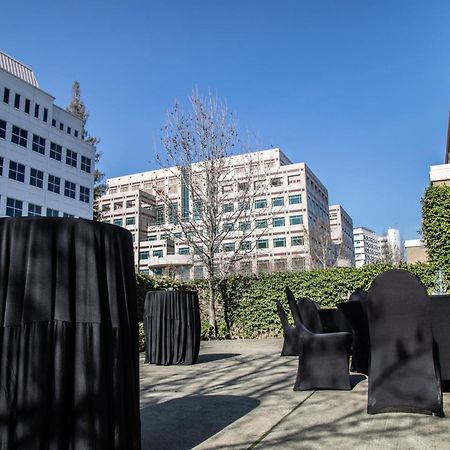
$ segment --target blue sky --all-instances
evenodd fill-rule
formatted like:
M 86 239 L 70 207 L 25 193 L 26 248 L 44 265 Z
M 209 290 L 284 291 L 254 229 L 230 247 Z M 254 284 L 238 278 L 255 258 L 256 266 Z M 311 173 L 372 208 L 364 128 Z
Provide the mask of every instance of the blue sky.
M 443 163 L 450 101 L 450 5 L 449 1 L 281 0 L 276 2 L 263 0 L 91 1 L 64 2 L 16 0 L 2 3 L 2 25 L 0 29 L 0 49 L 33 68 L 42 88 L 56 97 L 56 103 L 63 107 L 69 103 L 73 80 L 80 81 L 83 98 L 91 114 L 87 129 L 101 138 L 102 168 L 108 177 L 154 169 L 154 147 L 159 145 L 160 127 L 175 97 L 185 101 L 193 86 L 204 92 L 215 90 L 237 116 L 241 131 L 257 137 L 260 148 L 279 147 L 295 162 L 306 162 L 328 188 L 331 203 L 341 203 L 353 218 L 355 226 L 363 225 L 382 233 L 389 227 L 398 227 L 405 238 L 415 238 L 420 225 L 420 199 L 428 182 L 429 165 Z

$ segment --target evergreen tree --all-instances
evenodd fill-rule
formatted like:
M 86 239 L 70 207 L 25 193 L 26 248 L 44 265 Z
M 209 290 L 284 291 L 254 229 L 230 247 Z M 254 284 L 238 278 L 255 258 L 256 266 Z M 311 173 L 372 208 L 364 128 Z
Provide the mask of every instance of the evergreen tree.
M 69 105 L 66 109 L 73 114 L 82 120 L 82 138 L 87 142 L 95 147 L 95 158 L 94 181 L 94 201 L 105 193 L 106 185 L 104 181 L 105 174 L 97 168 L 101 157 L 101 152 L 96 148 L 101 141 L 100 138 L 90 135 L 86 128 L 87 121 L 90 115 L 84 103 L 81 99 L 79 82 L 75 81 L 72 88 L 72 97 Z M 94 204 L 94 220 L 100 220 L 102 214 Z

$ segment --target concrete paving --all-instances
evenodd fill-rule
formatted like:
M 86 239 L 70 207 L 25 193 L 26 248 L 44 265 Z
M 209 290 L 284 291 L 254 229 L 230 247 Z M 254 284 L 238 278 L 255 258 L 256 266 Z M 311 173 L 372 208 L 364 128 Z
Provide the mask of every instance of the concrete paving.
M 450 449 L 450 420 L 425 415 L 394 413 L 369 416 L 366 412 L 367 394 L 367 380 L 363 376 L 352 375 L 353 391 L 320 391 L 296 392 L 292 390 L 297 368 L 297 357 L 279 357 L 282 341 L 277 339 L 245 340 L 202 342 L 198 364 L 190 366 L 155 366 L 141 363 L 141 420 L 143 449 L 183 450 L 188 449 L 320 449 L 324 448 L 387 449 Z M 450 394 L 444 393 L 444 409 L 450 417 Z

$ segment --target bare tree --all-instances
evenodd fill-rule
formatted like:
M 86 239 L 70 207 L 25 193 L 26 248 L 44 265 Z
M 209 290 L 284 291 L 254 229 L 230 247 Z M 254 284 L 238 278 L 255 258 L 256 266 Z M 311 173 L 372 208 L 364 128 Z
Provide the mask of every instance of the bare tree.
M 162 130 L 162 152 L 157 153 L 157 162 L 171 172 L 170 176 L 176 178 L 181 194 L 170 192 L 164 187 L 155 188 L 159 200 L 165 206 L 173 231 L 181 229 L 181 241 L 190 247 L 206 269 L 206 276 L 209 288 L 209 316 L 210 336 L 215 338 L 217 329 L 216 318 L 216 295 L 220 285 L 234 267 L 235 263 L 245 257 L 254 249 L 258 239 L 267 233 L 267 219 L 258 219 L 267 208 L 263 200 L 258 204 L 258 197 L 264 194 L 268 183 L 262 165 L 249 154 L 242 154 L 243 148 L 232 113 L 227 112 L 226 105 L 210 94 L 207 98 L 201 98 L 196 90 L 190 95 L 190 109 L 185 113 L 177 101 L 168 115 Z M 181 200 L 179 208 L 177 198 Z
M 310 220 L 308 228 L 304 226 L 303 231 L 306 247 L 308 251 L 310 260 L 309 263 L 309 268 L 320 268 L 335 267 L 339 258 L 343 251 L 343 245 L 337 245 L 332 241 L 331 236 L 329 223 L 325 220 L 316 217 L 314 220 Z

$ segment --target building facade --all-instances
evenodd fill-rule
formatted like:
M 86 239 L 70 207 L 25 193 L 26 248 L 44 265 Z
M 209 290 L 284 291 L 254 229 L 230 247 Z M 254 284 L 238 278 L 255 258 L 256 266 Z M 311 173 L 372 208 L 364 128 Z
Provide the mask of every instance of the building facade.
M 248 248 L 253 249 L 233 265 L 236 273 L 260 273 L 276 271 L 299 270 L 319 265 L 311 249 L 319 230 L 329 234 L 328 193 L 325 187 L 305 163 L 294 164 L 277 148 L 228 158 L 228 172 L 219 188 L 224 198 L 222 227 L 232 226 L 221 251 L 226 260 L 227 252 L 234 250 L 246 229 L 246 222 L 256 223 L 256 228 L 248 235 Z M 173 208 L 184 211 L 192 217 L 196 214 L 194 198 L 183 187 L 179 177 L 175 176 L 175 167 L 112 178 L 107 181 L 107 193 L 97 201 L 102 215 L 102 220 L 128 228 L 133 233 L 136 269 L 147 273 L 157 275 L 164 274 L 184 278 L 200 278 L 205 276 L 205 267 L 183 237 L 182 228 L 172 219 L 166 203 L 161 199 L 161 191 L 171 199 Z M 232 225 L 227 220 L 240 206 L 238 200 L 239 185 L 243 182 L 264 183 L 264 187 L 256 197 L 248 221 Z M 257 166 L 250 178 L 245 169 L 249 164 Z
M 0 52 L 0 216 L 58 216 L 92 218 L 95 148 L 82 139 L 82 120 L 54 104 L 54 97 L 40 89 L 32 70 L 4 53 Z
M 366 264 L 370 264 L 381 260 L 381 255 L 379 241 L 379 236 L 371 229 L 364 227 L 358 227 L 353 230 L 355 254 L 355 266 L 358 268 Z
M 406 260 L 407 264 L 413 264 L 418 262 L 422 262 L 424 263 L 428 262 L 428 257 L 427 248 L 423 240 L 417 239 L 412 240 L 405 240 Z
M 331 239 L 334 245 L 334 250 L 336 261 L 336 265 L 340 267 L 355 267 L 355 254 L 353 230 L 353 220 L 341 205 L 329 205 L 329 215 L 330 223 Z

